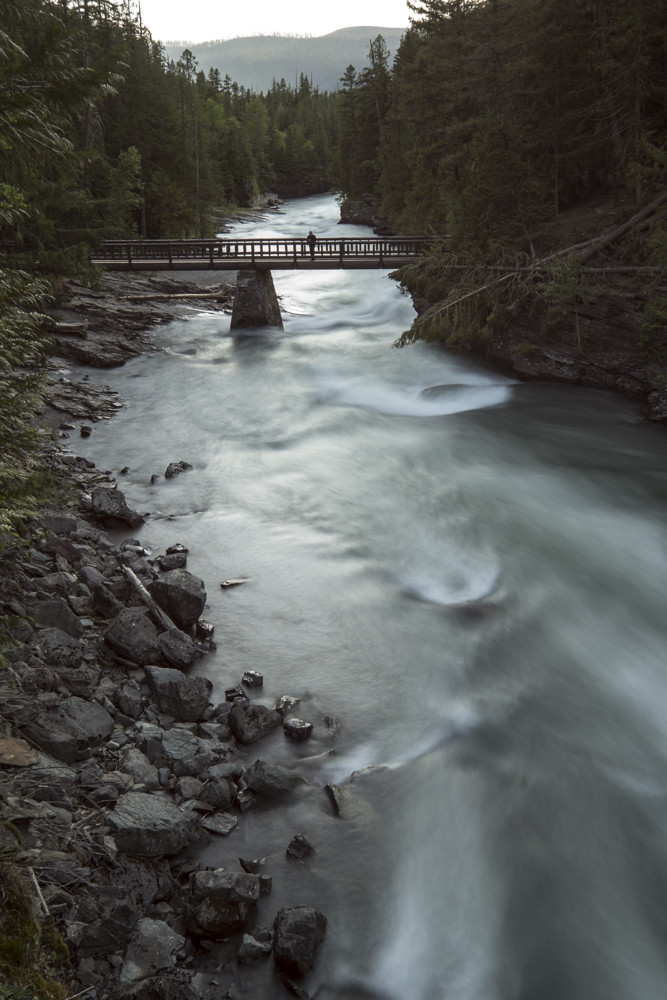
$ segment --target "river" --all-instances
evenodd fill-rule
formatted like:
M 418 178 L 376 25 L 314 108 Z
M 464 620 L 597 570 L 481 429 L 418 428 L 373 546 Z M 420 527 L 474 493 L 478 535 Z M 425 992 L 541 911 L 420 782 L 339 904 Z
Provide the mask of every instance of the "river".
M 309 781 L 285 806 L 251 808 L 231 835 L 205 849 L 204 863 L 238 868 L 238 857 L 265 857 L 275 886 L 260 915 L 268 926 L 278 906 L 309 903 L 325 912 L 330 926 L 307 991 L 328 1000 L 664 1000 L 667 978 L 667 457 L 665 430 L 640 423 L 634 405 L 608 393 L 540 383 L 517 383 L 421 343 L 398 351 L 391 344 L 412 323 L 413 306 L 384 271 L 274 272 L 285 328 L 231 336 L 228 315 L 202 311 L 155 329 L 160 355 L 139 358 L 114 371 L 89 375 L 114 387 L 128 405 L 75 447 L 103 469 L 112 469 L 132 506 L 152 514 L 137 536 L 157 553 L 176 541 L 188 544 L 190 571 L 205 579 L 218 648 L 195 668 L 213 680 L 218 701 L 247 668 L 264 673 L 263 704 L 287 693 L 301 699 L 297 713 L 315 724 L 310 741 L 292 745 L 280 732 L 246 754 L 291 764 Z M 336 199 L 324 196 L 288 202 L 280 213 L 236 228 L 244 236 L 358 235 L 365 230 L 339 225 Z M 287 995 L 265 968 L 237 972 L 257 1000 Z M 284 849 L 295 832 L 305 833 L 317 852 L 301 864 L 287 861 Z M 323 785 L 338 782 L 347 797 L 344 816 L 335 816 Z M 150 478 L 181 459 L 194 468 L 169 481 Z M 224 591 L 219 582 L 243 575 L 249 582 Z

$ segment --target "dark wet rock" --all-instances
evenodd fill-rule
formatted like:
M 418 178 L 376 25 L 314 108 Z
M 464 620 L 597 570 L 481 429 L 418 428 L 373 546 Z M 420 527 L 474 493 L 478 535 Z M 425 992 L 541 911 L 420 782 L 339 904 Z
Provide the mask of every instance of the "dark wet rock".
M 225 690 L 225 698 L 228 703 L 233 703 L 238 700 L 247 701 L 247 696 L 241 686 L 237 684 L 237 686 Z
M 178 807 L 171 799 L 156 795 L 131 791 L 121 797 L 109 818 L 119 850 L 127 854 L 146 857 L 172 856 L 178 853 L 191 841 L 194 825 L 193 817 Z
M 158 560 L 159 569 L 164 572 L 171 571 L 175 569 L 186 568 L 187 556 L 183 553 L 176 553 L 169 555 L 161 555 Z
M 241 812 L 245 812 L 256 804 L 258 797 L 255 792 L 248 788 L 240 789 L 237 795 L 236 803 Z
M 57 708 L 45 713 L 40 713 L 36 721 L 25 726 L 23 732 L 27 739 L 58 760 L 69 764 L 86 756 L 90 750 L 101 745 L 112 733 L 114 725 L 113 718 L 101 705 L 89 703 L 77 697 L 71 697 L 63 701 Z
M 178 628 L 186 630 L 192 627 L 199 618 L 204 609 L 207 597 L 203 581 L 184 569 L 178 569 L 167 572 L 164 576 L 150 584 L 149 591 L 153 598 L 175 623 Z
M 186 546 L 181 543 L 176 543 L 166 548 L 166 555 L 177 554 L 183 554 L 188 555 L 189 550 Z
M 294 710 L 299 703 L 299 699 L 289 695 L 282 695 L 276 702 L 274 707 L 275 711 L 279 712 L 282 717 L 287 717 L 292 714 Z
M 106 528 L 115 528 L 124 526 L 137 527 L 143 523 L 144 519 L 140 514 L 129 507 L 122 492 L 115 488 L 107 488 L 97 486 L 91 492 L 91 511 L 94 517 Z
M 69 943 L 75 947 L 80 962 L 85 956 L 106 955 L 124 948 L 137 922 L 137 908 L 123 892 L 119 898 L 102 899 L 98 902 L 88 895 L 77 907 L 73 919 L 67 926 L 67 936 Z
M 235 784 L 230 778 L 222 777 L 210 778 L 201 790 L 200 799 L 215 809 L 228 809 L 234 804 L 237 794 L 237 789 Z
M 75 638 L 80 638 L 84 631 L 82 624 L 65 601 L 58 599 L 40 601 L 33 610 L 33 618 L 36 625 L 46 629 L 56 628 Z
M 263 797 L 273 797 L 283 795 L 292 791 L 297 787 L 305 783 L 303 778 L 291 770 L 281 765 L 273 764 L 259 759 L 245 772 L 245 781 L 248 787 Z
M 131 777 L 135 784 L 143 786 L 144 791 L 156 790 L 160 787 L 158 772 L 156 768 L 149 760 L 147 756 L 135 747 L 131 746 L 123 749 L 120 760 L 120 769 Z
M 327 922 L 324 914 L 309 906 L 295 906 L 279 910 L 274 921 L 274 939 L 273 944 L 274 958 L 277 968 L 289 976 L 301 977 L 313 968 L 317 948 L 326 936 Z
M 237 954 L 238 961 L 242 964 L 247 965 L 253 965 L 267 958 L 271 953 L 272 947 L 270 942 L 263 941 L 259 941 L 250 934 L 244 934 L 241 945 Z
M 224 869 L 199 871 L 190 876 L 189 895 L 188 922 L 193 932 L 216 938 L 225 938 L 233 934 L 242 932 L 255 914 L 257 901 L 260 895 L 260 887 L 257 877 L 249 874 L 231 872 Z
M 239 858 L 239 862 L 242 868 L 248 873 L 257 875 L 261 874 L 266 864 L 266 858 L 249 859 Z
M 128 946 L 120 973 L 120 983 L 135 982 L 154 975 L 159 971 L 173 967 L 178 960 L 178 954 L 185 946 L 185 938 L 171 929 L 165 921 L 146 918 L 139 920 Z
M 342 815 L 345 801 L 344 791 L 341 787 L 332 783 L 330 783 L 325 786 L 325 790 L 333 806 L 336 815 Z
M 236 739 L 242 744 L 251 744 L 267 736 L 282 724 L 282 717 L 279 713 L 264 706 L 238 700 L 233 705 L 229 715 L 229 724 Z
M 188 635 L 177 629 L 170 629 L 158 635 L 158 645 L 163 658 L 173 667 L 179 670 L 186 670 L 194 661 L 196 654 L 196 647 Z
M 162 736 L 162 752 L 166 761 L 176 777 L 189 775 L 197 776 L 207 768 L 218 761 L 218 755 L 211 749 L 210 741 L 204 741 L 185 730 L 179 729 L 172 729 L 164 732 Z M 225 748 L 215 748 L 224 753 Z
M 305 836 L 299 833 L 294 836 L 290 842 L 286 850 L 287 857 L 294 859 L 300 860 L 315 853 L 314 849 Z
M 58 668 L 58 679 L 70 695 L 79 697 L 85 700 L 90 700 L 99 684 L 101 673 L 99 668 L 86 665 L 85 669 L 80 668 L 72 669 Z
M 212 639 L 214 634 L 215 628 L 213 624 L 202 619 L 200 619 L 196 622 L 195 629 L 195 635 L 198 640 L 208 641 Z
M 104 585 L 98 585 L 92 592 L 92 600 L 95 611 L 103 618 L 109 620 L 116 618 L 125 607 L 119 599 Z
M 165 471 L 164 476 L 166 479 L 170 479 L 184 471 L 189 470 L 193 468 L 190 463 L 183 461 L 173 463 L 169 463 Z
M 313 724 L 296 717 L 288 717 L 283 724 L 283 728 L 285 735 L 296 742 L 304 741 L 310 737 L 313 729 Z
M 46 548 L 54 554 L 60 556 L 72 565 L 79 563 L 83 557 L 81 550 L 66 538 L 50 538 L 46 540 Z
M 56 667 L 77 668 L 82 661 L 84 648 L 80 640 L 71 636 L 59 628 L 49 628 L 41 631 L 39 635 L 39 643 L 45 662 Z
M 192 776 L 186 776 L 179 779 L 176 783 L 174 790 L 177 797 L 180 801 L 191 800 L 198 800 L 204 785 L 199 779 Z
M 242 679 L 242 683 L 249 688 L 257 688 L 263 686 L 263 674 L 253 670 L 249 670 L 244 672 Z
M 157 629 L 142 610 L 133 608 L 127 608 L 120 612 L 105 631 L 104 636 L 106 642 L 115 652 L 125 659 L 141 666 L 156 662 L 160 657 Z
M 131 719 L 136 720 L 140 718 L 147 702 L 138 684 L 132 680 L 128 680 L 119 685 L 116 701 L 117 707 L 123 714 Z
M 206 816 L 201 823 L 202 827 L 209 832 L 215 833 L 223 836 L 227 836 L 235 829 L 238 824 L 238 819 L 234 816 L 227 812 L 219 812 Z

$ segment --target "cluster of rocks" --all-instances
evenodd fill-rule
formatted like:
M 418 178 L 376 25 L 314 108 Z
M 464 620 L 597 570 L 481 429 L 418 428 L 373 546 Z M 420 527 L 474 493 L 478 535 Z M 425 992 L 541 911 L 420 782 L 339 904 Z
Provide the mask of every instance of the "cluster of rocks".
M 292 739 L 308 738 L 310 724 L 293 716 L 295 700 L 286 696 L 272 708 L 250 698 L 262 685 L 261 674 L 249 670 L 218 705 L 211 701 L 212 682 L 187 669 L 213 645 L 213 627 L 201 619 L 207 599 L 204 582 L 186 570 L 187 548 L 179 543 L 155 558 L 131 538 L 116 547 L 105 530 L 142 521 L 114 485 L 104 482 L 88 461 L 54 453 L 55 475 L 78 487 L 59 511 L 41 514 L 22 545 L 5 551 L 0 596 L 0 614 L 14 617 L 15 646 L 7 651 L 8 666 L 0 675 L 0 850 L 28 868 L 43 915 L 54 919 L 69 948 L 79 990 L 90 998 L 195 998 L 210 994 L 196 982 L 197 955 L 224 941 L 228 982 L 215 996 L 241 997 L 234 970 L 267 962 L 293 996 L 308 996 L 296 981 L 310 970 L 326 930 L 326 917 L 309 905 L 280 908 L 266 926 L 259 921 L 260 900 L 271 893 L 271 877 L 262 858 L 238 859 L 238 867 L 203 868 L 196 856 L 211 839 L 229 835 L 253 804 L 295 794 L 306 783 L 295 771 L 256 756 L 255 745 L 281 726 Z M 290 858 L 307 858 L 313 847 L 298 832 L 285 851 Z

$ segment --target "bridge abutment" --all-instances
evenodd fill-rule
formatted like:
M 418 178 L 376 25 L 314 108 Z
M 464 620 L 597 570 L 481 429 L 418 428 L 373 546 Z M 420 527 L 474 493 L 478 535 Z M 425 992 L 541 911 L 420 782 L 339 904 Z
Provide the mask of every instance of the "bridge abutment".
M 271 270 L 239 270 L 237 278 L 231 321 L 231 329 L 270 327 L 283 327 L 282 319 Z

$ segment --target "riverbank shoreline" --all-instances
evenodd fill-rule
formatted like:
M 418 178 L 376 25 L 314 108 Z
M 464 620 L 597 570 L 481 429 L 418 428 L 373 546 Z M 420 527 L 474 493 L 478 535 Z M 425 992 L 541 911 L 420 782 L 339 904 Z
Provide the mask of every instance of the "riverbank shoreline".
M 308 995 L 297 982 L 311 969 L 327 919 L 311 907 L 287 907 L 268 920 L 271 873 L 258 858 L 243 859 L 230 870 L 201 866 L 195 855 L 213 839 L 228 837 L 255 803 L 279 802 L 305 782 L 296 772 L 261 758 L 261 739 L 283 727 L 286 739 L 307 738 L 309 723 L 295 716 L 297 699 L 287 698 L 275 707 L 262 704 L 261 674 L 238 677 L 222 703 L 211 703 L 212 682 L 188 669 L 212 648 L 214 627 L 200 619 L 212 581 L 202 581 L 187 571 L 187 539 L 177 539 L 167 552 L 151 553 L 135 539 L 113 540 L 142 523 L 145 515 L 127 508 L 115 479 L 76 454 L 75 434 L 87 436 L 96 421 L 108 419 L 124 404 L 109 387 L 92 383 L 76 369 L 93 351 L 98 368 L 112 367 L 131 357 L 159 350 L 151 334 L 161 323 L 201 308 L 228 308 L 234 276 L 204 275 L 179 280 L 140 276 L 103 278 L 98 292 L 74 286 L 68 304 L 54 312 L 54 322 L 68 326 L 52 363 L 52 386 L 39 420 L 44 438 L 43 460 L 53 479 L 53 492 L 20 541 L 3 552 L 0 612 L 14 616 L 13 632 L 17 645 L 7 651 L 8 666 L 0 677 L 0 822 L 3 875 L 20 883 L 34 941 L 56 937 L 59 959 L 43 971 L 51 982 L 49 996 L 85 995 L 90 1000 L 146 1000 L 166 996 L 195 1000 L 230 995 L 241 999 L 259 995 Z M 286 856 L 305 857 L 311 847 L 296 830 Z M 147 603 L 141 587 L 156 593 L 172 617 L 171 623 Z M 195 288 L 216 298 L 143 300 L 132 296 L 196 294 Z M 19 944 L 2 925 L 0 937 L 18 952 Z M 17 969 L 15 982 L 5 973 L 6 986 L 25 986 Z M 119 321 L 114 306 L 121 293 L 126 296 Z

